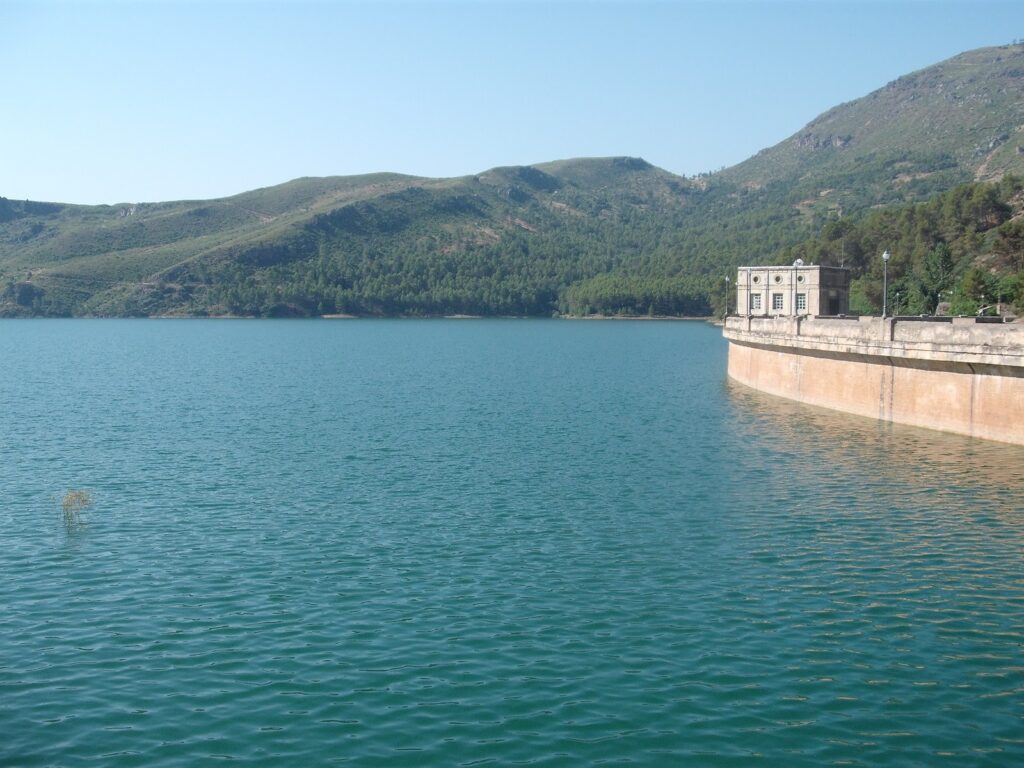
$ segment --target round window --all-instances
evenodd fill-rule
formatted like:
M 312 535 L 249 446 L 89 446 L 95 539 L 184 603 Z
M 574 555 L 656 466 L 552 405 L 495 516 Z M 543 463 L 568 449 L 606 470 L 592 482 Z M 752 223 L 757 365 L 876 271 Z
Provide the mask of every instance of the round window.
M 777 283 L 781 283 L 782 279 L 782 275 L 776 275 L 774 278 L 774 282 Z
M 803 283 L 805 280 L 805 276 L 801 275 L 800 274 L 797 278 L 797 280 L 799 283 Z
M 752 281 L 755 283 L 759 283 L 761 278 L 760 277 L 755 275 L 754 277 L 753 275 Z

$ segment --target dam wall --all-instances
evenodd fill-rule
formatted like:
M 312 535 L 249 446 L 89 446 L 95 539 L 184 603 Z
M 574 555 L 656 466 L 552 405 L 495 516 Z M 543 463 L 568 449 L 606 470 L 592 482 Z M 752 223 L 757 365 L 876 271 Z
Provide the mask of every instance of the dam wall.
M 984 318 L 848 318 L 801 316 L 762 317 L 740 316 L 726 318 L 723 334 L 729 342 L 728 371 L 730 378 L 758 390 L 797 401 L 872 418 L 1016 444 L 1024 444 L 1024 324 L 986 323 Z

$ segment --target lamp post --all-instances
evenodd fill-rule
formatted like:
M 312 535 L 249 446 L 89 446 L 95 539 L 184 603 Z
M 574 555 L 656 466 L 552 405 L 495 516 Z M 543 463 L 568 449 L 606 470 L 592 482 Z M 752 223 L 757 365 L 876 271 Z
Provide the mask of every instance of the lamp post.
M 887 314 L 887 264 L 890 258 L 890 254 L 888 250 L 885 250 L 882 255 L 883 265 L 883 308 L 882 317 L 885 318 Z
M 897 290 L 895 298 L 895 305 L 894 314 L 897 318 L 899 316 L 900 304 L 901 293 Z
M 728 318 L 729 310 L 729 292 L 730 280 L 729 276 L 725 276 L 724 280 L 725 282 L 725 302 L 724 317 Z

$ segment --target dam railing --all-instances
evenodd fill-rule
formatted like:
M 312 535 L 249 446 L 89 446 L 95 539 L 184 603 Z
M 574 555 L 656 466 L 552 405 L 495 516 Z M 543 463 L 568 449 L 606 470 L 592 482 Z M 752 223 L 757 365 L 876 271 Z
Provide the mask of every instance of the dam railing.
M 996 318 L 954 317 L 844 317 L 806 316 L 731 316 L 725 319 L 724 336 L 731 341 L 762 346 L 776 346 L 846 355 L 863 355 L 910 359 L 981 364 L 1024 368 L 1024 323 L 1003 323 Z

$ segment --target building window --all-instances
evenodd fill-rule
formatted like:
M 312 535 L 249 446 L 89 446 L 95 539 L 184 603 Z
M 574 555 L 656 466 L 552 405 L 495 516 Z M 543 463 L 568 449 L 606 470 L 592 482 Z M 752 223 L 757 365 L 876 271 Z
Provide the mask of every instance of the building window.
M 751 310 L 761 310 L 761 294 L 750 294 L 750 306 Z
M 783 308 L 784 295 L 781 293 L 772 293 L 772 310 L 782 310 Z
M 798 311 L 806 311 L 807 307 L 807 298 L 806 293 L 798 293 L 796 299 L 796 307 Z

